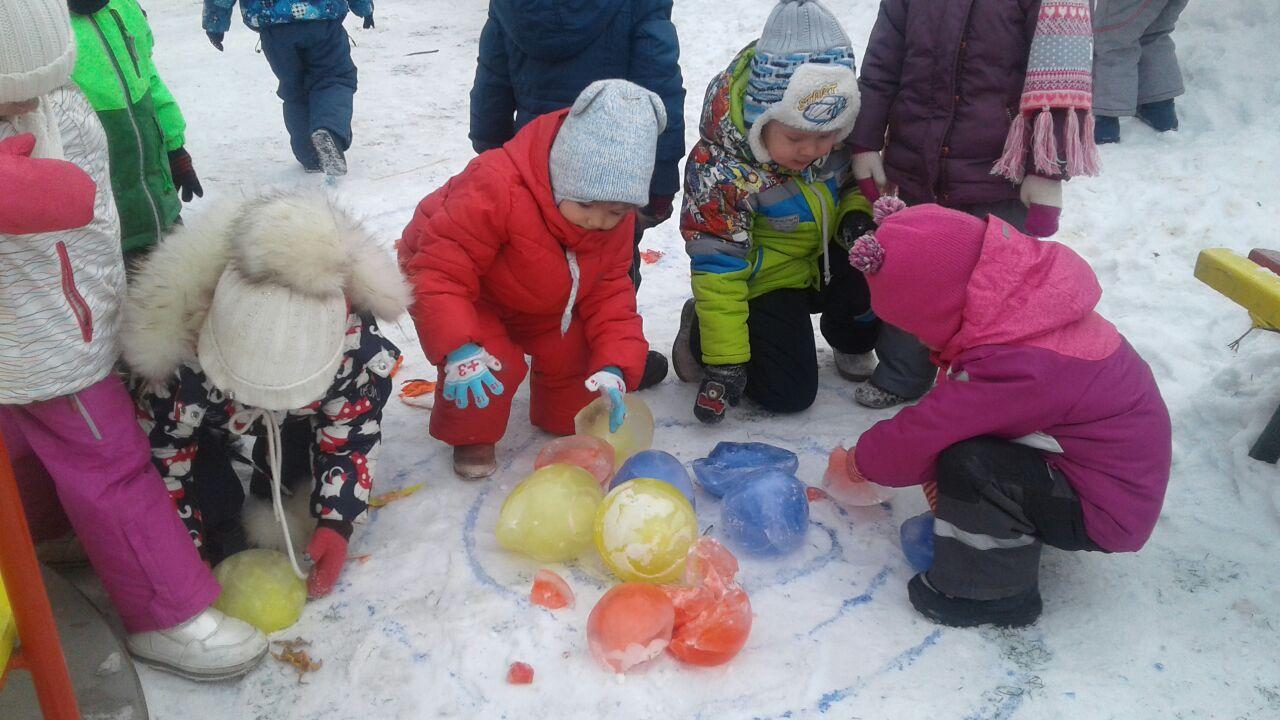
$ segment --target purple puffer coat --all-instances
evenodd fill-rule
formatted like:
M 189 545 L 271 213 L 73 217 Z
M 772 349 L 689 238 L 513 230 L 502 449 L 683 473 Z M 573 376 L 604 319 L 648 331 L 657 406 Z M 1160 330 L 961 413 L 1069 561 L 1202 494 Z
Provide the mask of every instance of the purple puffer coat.
M 883 0 L 870 37 L 859 80 L 862 105 L 849 141 L 863 149 L 885 149 L 886 175 L 911 202 L 935 202 L 950 207 L 1018 198 L 1018 186 L 990 172 L 1001 153 L 1023 89 L 1027 61 L 1041 0 Z M 1055 124 L 1061 136 L 1060 111 L 1055 111 Z

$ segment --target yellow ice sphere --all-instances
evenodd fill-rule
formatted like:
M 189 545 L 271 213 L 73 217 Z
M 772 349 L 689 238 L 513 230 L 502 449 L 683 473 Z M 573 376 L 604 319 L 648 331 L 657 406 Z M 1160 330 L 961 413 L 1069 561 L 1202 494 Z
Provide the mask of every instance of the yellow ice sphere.
M 495 533 L 500 544 L 510 550 L 526 554 L 544 562 L 557 562 L 573 559 L 591 546 L 592 524 L 603 494 L 596 478 L 585 469 L 572 465 L 556 463 L 538 469 L 513 489 L 503 504 Z
M 697 518 L 693 507 L 680 491 L 669 483 L 650 478 L 639 478 L 623 483 L 609 492 L 600 506 L 595 519 L 595 544 L 605 564 L 623 580 L 659 583 L 670 583 L 680 578 L 687 552 L 698 536 Z
M 251 549 L 235 554 L 215 567 L 214 574 L 221 586 L 221 592 L 213 606 L 230 616 L 249 623 L 268 634 L 292 626 L 300 616 L 307 598 L 305 582 L 297 577 L 287 557 L 280 552 L 263 549 Z
M 603 397 L 598 398 L 582 409 L 575 417 L 575 432 L 581 435 L 589 435 L 602 439 L 615 448 L 615 469 L 620 468 L 625 461 L 636 453 L 648 449 L 652 446 L 654 431 L 654 417 L 649 407 L 641 398 L 629 393 L 624 396 L 627 413 L 625 421 L 616 433 L 609 432 L 609 402 Z

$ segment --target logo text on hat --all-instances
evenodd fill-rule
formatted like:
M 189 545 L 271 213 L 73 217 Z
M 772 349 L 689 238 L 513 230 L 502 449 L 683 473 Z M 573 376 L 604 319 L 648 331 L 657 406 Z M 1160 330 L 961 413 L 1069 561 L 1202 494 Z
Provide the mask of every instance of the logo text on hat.
M 841 115 L 848 105 L 848 99 L 838 93 L 838 85 L 834 82 L 828 82 L 816 88 L 802 97 L 797 104 L 797 108 L 805 119 L 816 124 L 823 125 L 831 122 Z

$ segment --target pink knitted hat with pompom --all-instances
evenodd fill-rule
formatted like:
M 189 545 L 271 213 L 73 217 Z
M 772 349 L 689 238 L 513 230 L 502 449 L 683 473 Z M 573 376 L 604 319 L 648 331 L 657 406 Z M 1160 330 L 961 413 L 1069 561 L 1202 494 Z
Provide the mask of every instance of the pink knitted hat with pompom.
M 960 328 L 970 278 L 980 256 L 987 223 L 964 213 L 929 204 L 907 208 L 898 198 L 886 196 L 875 202 L 874 217 L 879 224 L 878 230 L 857 240 L 849 254 L 851 265 L 865 274 L 870 291 L 873 311 L 883 320 L 915 336 L 933 350 L 943 349 Z

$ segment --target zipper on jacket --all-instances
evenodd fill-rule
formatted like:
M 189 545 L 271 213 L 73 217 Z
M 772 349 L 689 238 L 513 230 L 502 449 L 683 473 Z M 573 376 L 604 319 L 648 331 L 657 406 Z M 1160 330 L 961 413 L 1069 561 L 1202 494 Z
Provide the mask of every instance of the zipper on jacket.
M 152 212 L 155 229 L 155 240 L 159 240 L 162 234 L 162 224 L 159 214 L 158 206 L 147 181 L 144 148 L 137 117 L 134 112 L 132 99 L 122 70 L 95 15 L 90 18 L 106 54 L 111 59 L 122 94 L 127 114 L 134 133 L 139 167 L 139 177 L 144 195 Z
M 950 135 L 954 128 L 959 92 L 959 81 L 972 17 L 973 1 L 966 4 L 962 33 L 955 52 L 955 58 L 951 80 L 952 107 L 946 130 L 943 135 L 941 145 L 938 149 L 940 160 L 938 164 L 938 176 L 932 189 L 936 201 L 944 184 L 947 174 L 945 162 L 949 154 L 944 154 L 943 149 L 949 147 Z M 941 193 L 943 201 L 949 200 L 950 193 Z
M 137 55 L 135 40 L 131 34 L 129 34 L 123 21 L 116 9 L 112 8 L 110 13 L 116 24 L 128 52 L 135 71 L 135 76 L 142 77 L 138 54 Z
M 64 242 L 58 241 L 56 245 L 56 250 L 59 260 L 62 290 L 65 297 L 79 326 L 83 340 L 86 344 L 92 341 L 93 333 L 92 312 L 87 303 L 77 289 L 68 251 Z

